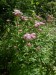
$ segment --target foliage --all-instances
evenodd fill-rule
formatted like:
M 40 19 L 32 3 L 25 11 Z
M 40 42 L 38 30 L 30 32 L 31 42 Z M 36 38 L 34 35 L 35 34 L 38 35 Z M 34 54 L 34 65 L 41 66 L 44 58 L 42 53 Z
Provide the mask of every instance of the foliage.
M 1 31 L 0 34 L 1 32 L 0 41 L 0 75 L 56 75 L 56 33 L 55 33 L 56 31 L 54 19 L 52 22 L 48 23 L 46 23 L 42 17 L 36 15 L 36 14 L 41 15 L 50 10 L 48 7 L 50 6 L 50 9 L 52 5 L 50 5 L 50 2 L 53 0 L 44 0 L 46 1 L 42 0 L 1 0 L 0 3 L 1 12 L 0 13 L 0 24 L 1 22 L 0 26 Z M 42 6 L 41 8 L 45 11 L 41 12 L 43 11 L 38 8 L 41 6 Z M 34 34 L 32 37 L 32 33 Z M 28 35 L 29 33 L 30 35 L 30 36 Z M 3 30 L 3 35 L 2 33 Z M 55 7 L 55 4 L 54 5 Z M 18 10 L 19 9 L 21 10 Z

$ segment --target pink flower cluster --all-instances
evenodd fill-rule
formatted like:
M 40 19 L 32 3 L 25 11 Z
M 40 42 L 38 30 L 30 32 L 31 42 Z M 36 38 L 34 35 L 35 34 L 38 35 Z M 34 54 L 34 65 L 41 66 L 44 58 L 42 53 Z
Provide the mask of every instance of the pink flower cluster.
M 28 34 L 30 33 L 27 33 L 22 37 L 27 40 L 31 40 L 36 38 L 36 34 L 34 33 Z
M 20 10 L 16 9 L 15 8 L 13 13 L 15 16 L 19 16 L 22 20 L 27 21 L 28 19 L 28 17 L 24 16 L 23 15 L 23 14 Z
M 16 9 L 15 8 L 13 14 L 16 16 L 20 16 L 24 14 L 20 11 L 21 10 Z
M 44 25 L 46 23 L 35 21 L 35 27 L 37 27 L 41 25 Z
M 36 18 L 40 20 L 43 19 L 41 17 L 36 15 Z
M 29 18 L 25 16 L 21 16 L 21 19 L 25 21 L 29 20 L 27 19 Z

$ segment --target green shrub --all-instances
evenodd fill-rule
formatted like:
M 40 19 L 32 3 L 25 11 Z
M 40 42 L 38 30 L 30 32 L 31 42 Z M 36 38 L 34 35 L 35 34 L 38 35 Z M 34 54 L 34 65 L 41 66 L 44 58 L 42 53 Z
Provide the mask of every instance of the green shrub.
M 40 17 L 38 17 L 42 19 L 38 19 L 36 15 L 37 14 L 43 15 L 41 14 L 43 13 L 44 15 L 43 16 L 45 17 L 45 13 L 44 13 L 39 9 L 38 8 L 42 5 L 42 7 L 41 8 L 45 11 L 43 12 L 47 12 L 47 10 L 50 10 L 46 8 L 47 3 L 45 2 L 43 3 L 44 0 L 38 1 L 40 0 L 16 0 L 18 1 L 14 0 L 1 0 L 0 3 L 1 8 L 0 6 L 2 12 L 0 12 L 0 21 L 1 25 L 0 23 L 1 30 L 0 45 L 0 75 L 56 75 L 56 46 L 55 48 L 56 44 L 56 32 L 55 34 L 56 28 L 52 25 L 53 23 L 50 25 L 50 23 L 46 23 L 46 25 L 43 21 L 42 23 L 43 19 Z M 14 9 L 18 10 L 15 15 L 15 11 Z M 22 14 L 20 10 L 22 10 L 23 14 L 22 16 Z M 27 38 L 25 35 L 26 33 L 28 36 Z M 2 34 L 2 30 L 3 32 L 3 37 Z M 31 34 L 33 33 L 34 35 Z M 35 4 L 36 2 L 36 6 Z M 19 15 L 18 13 L 19 11 Z M 38 9 L 38 12 L 37 10 Z M 43 24 L 45 25 L 42 25 Z

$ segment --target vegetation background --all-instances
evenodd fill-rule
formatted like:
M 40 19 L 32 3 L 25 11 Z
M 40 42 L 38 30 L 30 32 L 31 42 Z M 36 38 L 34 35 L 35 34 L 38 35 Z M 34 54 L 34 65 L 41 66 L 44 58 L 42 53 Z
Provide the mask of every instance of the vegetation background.
M 56 0 L 0 0 L 0 75 L 56 75 Z M 34 35 L 34 39 L 30 40 L 25 38 L 23 38 L 26 33 L 31 33 L 29 34 L 33 33 L 37 35 Z M 20 14 L 22 11 L 23 16 L 20 16 L 13 14 L 15 9 L 18 10 L 19 10 Z M 42 25 L 35 27 L 34 24 L 35 26 L 35 21 L 37 21 L 37 23 L 42 22 L 43 22 L 44 25 Z

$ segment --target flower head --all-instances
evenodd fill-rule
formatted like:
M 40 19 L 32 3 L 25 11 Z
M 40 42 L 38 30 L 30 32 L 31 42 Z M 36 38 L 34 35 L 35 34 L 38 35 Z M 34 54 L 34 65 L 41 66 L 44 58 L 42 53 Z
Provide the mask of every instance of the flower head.
M 36 15 L 36 18 L 40 20 L 42 19 L 40 16 Z
M 28 34 L 30 33 L 27 33 L 22 37 L 27 40 L 31 40 L 36 38 L 36 34 L 34 33 Z
M 44 25 L 46 23 L 35 21 L 35 27 L 37 27 L 41 25 Z
M 16 16 L 21 16 L 23 14 L 20 10 L 16 9 L 15 8 L 13 14 Z
M 32 33 L 31 36 L 34 40 L 36 38 L 36 34 L 34 33 Z
M 40 22 L 36 21 L 35 22 L 35 27 L 38 27 L 40 24 Z
M 44 22 L 40 22 L 41 26 L 42 25 L 46 24 Z
M 23 39 L 30 40 L 32 39 L 30 34 L 28 33 L 26 33 L 23 37 L 25 38 Z
M 21 19 L 25 21 L 29 20 L 27 19 L 29 18 L 25 16 L 21 16 Z

